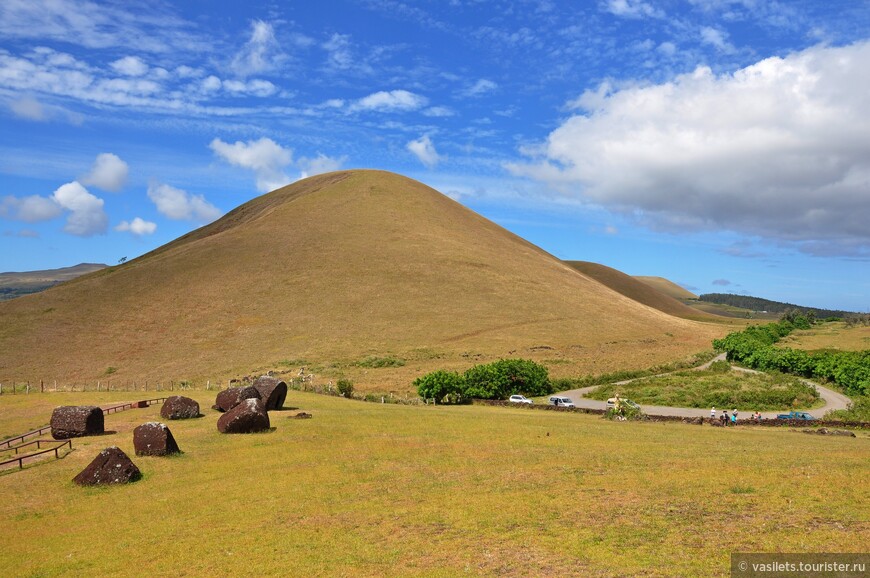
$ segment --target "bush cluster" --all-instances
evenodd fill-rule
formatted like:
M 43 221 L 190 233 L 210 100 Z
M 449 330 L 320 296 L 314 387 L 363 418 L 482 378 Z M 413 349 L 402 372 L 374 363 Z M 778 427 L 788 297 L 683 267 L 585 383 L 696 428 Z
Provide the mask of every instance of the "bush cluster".
M 796 329 L 808 329 L 811 325 L 807 318 L 800 316 L 792 316 L 775 323 L 750 327 L 740 332 L 734 332 L 712 343 L 715 348 L 726 352 L 729 360 L 738 362 L 749 367 L 765 371 L 778 371 L 810 378 L 824 379 L 840 385 L 849 393 L 860 395 L 870 395 L 870 350 L 854 352 L 850 351 L 820 351 L 811 353 L 801 350 L 774 347 L 775 343 Z
M 421 397 L 440 403 L 446 400 L 455 403 L 474 398 L 479 399 L 504 399 L 514 394 L 520 394 L 528 396 L 539 396 L 551 394 L 554 390 L 545 367 L 530 360 L 518 359 L 504 359 L 489 364 L 477 365 L 469 369 L 463 374 L 441 370 L 435 371 L 416 379 L 413 383 Z

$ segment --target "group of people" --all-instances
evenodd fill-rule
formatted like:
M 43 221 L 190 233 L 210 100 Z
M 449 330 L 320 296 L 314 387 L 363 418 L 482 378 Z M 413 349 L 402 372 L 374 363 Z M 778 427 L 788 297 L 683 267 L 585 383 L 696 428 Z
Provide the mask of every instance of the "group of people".
M 723 426 L 728 425 L 729 421 L 733 425 L 737 425 L 737 420 L 738 412 L 736 408 L 731 412 L 730 417 L 727 410 L 723 410 L 719 418 L 720 421 Z M 761 421 L 761 415 L 759 411 L 757 411 L 751 414 L 751 419 L 754 421 Z M 716 410 L 715 406 L 711 408 L 710 420 L 716 420 Z

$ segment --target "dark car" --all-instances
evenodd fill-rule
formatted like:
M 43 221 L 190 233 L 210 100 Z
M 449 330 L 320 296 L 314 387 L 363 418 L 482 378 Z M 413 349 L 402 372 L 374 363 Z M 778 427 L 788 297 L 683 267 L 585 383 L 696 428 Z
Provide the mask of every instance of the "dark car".
M 814 420 L 815 418 L 811 415 L 805 412 L 792 411 L 786 414 L 781 414 L 777 415 L 777 419 L 803 420 Z

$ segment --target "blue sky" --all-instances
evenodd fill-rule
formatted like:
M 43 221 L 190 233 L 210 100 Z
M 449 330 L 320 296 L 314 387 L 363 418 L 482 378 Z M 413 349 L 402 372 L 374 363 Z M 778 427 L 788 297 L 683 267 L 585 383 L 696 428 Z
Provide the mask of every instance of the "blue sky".
M 662 275 L 697 292 L 736 292 L 820 307 L 870 311 L 870 1 L 660 0 L 530 1 L 438 0 L 343 0 L 316 2 L 99 2 L 75 0 L 2 0 L 0 16 L 0 271 L 19 271 L 134 258 L 216 218 L 253 197 L 305 176 L 343 168 L 382 168 L 421 180 L 560 257 L 604 263 L 632 275 Z

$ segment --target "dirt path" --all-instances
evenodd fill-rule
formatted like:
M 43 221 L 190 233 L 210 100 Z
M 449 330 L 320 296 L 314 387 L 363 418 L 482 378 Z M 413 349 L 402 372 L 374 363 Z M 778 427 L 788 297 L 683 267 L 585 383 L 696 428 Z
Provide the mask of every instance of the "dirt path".
M 851 400 L 847 397 L 809 380 L 803 379 L 801 381 L 815 387 L 826 404 L 822 407 L 805 411 L 816 418 L 822 418 L 824 414 L 831 410 L 846 409 Z M 710 417 L 710 409 L 682 408 L 664 406 L 642 405 L 643 412 L 650 415 L 662 415 L 684 417 Z M 570 397 L 577 407 L 592 409 L 606 409 L 605 402 L 586 398 L 585 395 L 599 386 L 588 387 L 560 392 L 556 395 Z M 725 360 L 726 354 L 723 353 L 712 360 L 697 368 L 697 370 L 707 369 L 714 361 Z M 762 412 L 762 418 L 771 419 L 784 412 Z M 732 368 L 736 370 L 751 373 L 761 373 L 755 370 L 737 367 Z M 717 408 L 717 416 L 725 409 L 729 412 L 734 408 Z M 617 385 L 626 384 L 634 380 L 617 381 Z M 748 417 L 749 412 L 745 412 L 744 417 Z

